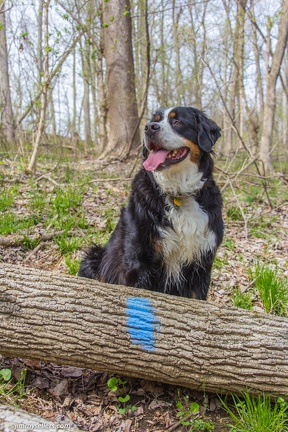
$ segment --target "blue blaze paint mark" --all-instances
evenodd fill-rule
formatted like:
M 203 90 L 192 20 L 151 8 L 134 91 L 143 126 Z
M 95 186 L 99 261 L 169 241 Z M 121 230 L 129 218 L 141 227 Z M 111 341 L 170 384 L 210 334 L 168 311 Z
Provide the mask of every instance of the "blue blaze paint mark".
M 155 351 L 155 333 L 160 331 L 160 326 L 158 318 L 155 314 L 155 310 L 152 306 L 151 300 L 139 297 L 129 297 L 127 300 L 127 308 L 126 312 L 127 316 L 127 330 L 130 335 L 131 341 L 134 344 L 140 345 L 144 350 L 151 351 Z

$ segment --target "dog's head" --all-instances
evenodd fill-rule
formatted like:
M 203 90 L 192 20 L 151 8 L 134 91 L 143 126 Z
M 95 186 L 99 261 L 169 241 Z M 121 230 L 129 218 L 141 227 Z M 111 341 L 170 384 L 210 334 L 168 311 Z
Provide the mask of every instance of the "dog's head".
M 195 108 L 189 107 L 175 107 L 171 108 L 161 108 L 154 114 L 150 122 L 146 125 L 145 130 L 143 153 L 145 160 L 143 166 L 148 171 L 157 171 L 174 166 L 189 158 L 194 163 L 199 164 L 201 157 L 204 153 L 210 153 L 214 144 L 220 136 L 220 129 L 215 122 L 207 118 L 203 112 Z

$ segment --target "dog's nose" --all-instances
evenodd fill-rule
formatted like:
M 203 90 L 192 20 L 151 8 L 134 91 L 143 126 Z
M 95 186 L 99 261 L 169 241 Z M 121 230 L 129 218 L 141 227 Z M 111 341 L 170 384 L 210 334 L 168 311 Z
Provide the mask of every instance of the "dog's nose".
M 154 122 L 152 122 L 148 123 L 145 127 L 145 133 L 150 134 L 152 134 L 156 132 L 160 129 L 160 125 L 158 123 Z

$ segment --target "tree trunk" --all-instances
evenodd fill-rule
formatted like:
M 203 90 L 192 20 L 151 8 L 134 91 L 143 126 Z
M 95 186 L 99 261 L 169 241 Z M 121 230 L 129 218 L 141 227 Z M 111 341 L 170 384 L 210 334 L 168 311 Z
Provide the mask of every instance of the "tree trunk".
M 263 127 L 260 145 L 260 158 L 263 164 L 263 172 L 267 174 L 273 171 L 271 151 L 272 149 L 272 142 L 274 121 L 276 104 L 276 84 L 280 71 L 282 61 L 287 44 L 288 34 L 288 0 L 284 0 L 283 3 L 278 35 L 275 52 L 272 59 L 272 63 L 267 77 L 266 88 L 266 93 L 264 105 L 263 122 Z
M 244 53 L 244 32 L 246 9 L 247 0 L 242 0 L 237 2 L 237 10 L 235 31 L 233 37 L 233 58 L 232 75 L 230 87 L 229 100 L 229 109 L 233 120 L 233 124 L 237 123 L 238 129 L 240 129 L 240 124 L 242 102 L 242 88 L 244 84 L 243 81 Z M 225 152 L 227 156 L 232 152 L 233 146 L 233 131 L 230 127 L 229 132 L 228 140 L 226 144 Z M 238 104 L 235 104 L 237 100 Z
M 1 125 L 3 134 L 7 142 L 13 142 L 15 138 L 14 123 L 12 107 L 10 87 L 9 79 L 8 60 L 6 33 L 5 5 L 5 1 L 2 1 L 0 8 L 0 89 Z
M 214 392 L 239 392 L 248 389 L 255 394 L 262 392 L 285 396 L 288 392 L 288 319 L 207 302 L 181 298 L 134 288 L 110 285 L 91 280 L 6 264 L 0 264 L 0 351 L 2 355 L 43 360 L 50 362 L 106 371 Z
M 288 48 L 287 46 L 286 51 L 285 57 L 284 74 L 285 84 L 286 90 L 283 94 L 283 106 L 284 104 L 283 111 L 283 140 L 284 156 L 286 161 L 288 161 Z
M 131 149 L 130 144 L 138 118 L 135 86 L 134 65 L 132 46 L 132 29 L 129 3 L 125 0 L 111 1 L 107 2 L 103 1 L 103 21 L 104 47 L 107 71 L 107 92 L 109 135 L 108 145 L 105 153 L 122 158 L 127 157 Z M 132 142 L 132 150 L 136 150 L 140 144 L 140 135 L 138 130 Z
M 83 85 L 83 105 L 84 127 L 84 132 L 85 136 L 84 145 L 84 149 L 85 153 L 86 153 L 91 143 L 91 123 L 90 118 L 91 120 L 90 111 L 90 78 L 91 80 L 90 71 L 91 71 L 89 61 L 90 63 L 90 45 L 85 42 L 85 48 L 80 40 L 81 52 L 82 67 Z
M 229 55 L 230 43 L 232 36 L 230 12 L 230 2 L 226 2 L 222 0 L 224 8 L 226 12 L 225 26 L 225 30 L 223 40 L 223 53 L 224 57 L 223 66 L 223 97 L 225 102 L 225 106 L 229 107 L 229 84 L 231 80 L 230 61 Z M 226 155 L 230 153 L 232 148 L 232 123 L 226 109 L 224 109 L 223 114 L 222 140 L 220 140 L 218 147 L 218 151 Z
M 99 102 L 98 113 L 99 121 L 98 119 L 99 127 L 99 137 L 98 135 L 99 143 L 99 147 L 97 150 L 97 154 L 102 153 L 106 149 L 107 143 L 107 118 L 108 114 L 107 103 L 107 92 L 105 84 L 104 67 L 103 68 L 104 60 L 103 34 L 102 29 L 100 35 L 99 50 L 97 60 L 97 66 L 96 71 L 98 87 L 98 96 Z
M 43 84 L 40 77 L 40 84 L 42 87 L 41 103 L 39 119 L 37 127 L 36 136 L 33 146 L 32 154 L 26 172 L 30 174 L 34 173 L 36 170 L 37 159 L 42 136 L 45 129 L 48 97 L 49 83 L 49 19 L 49 8 L 50 0 L 45 0 L 43 6 L 43 11 L 44 33 L 45 46 L 44 51 L 44 71 Z

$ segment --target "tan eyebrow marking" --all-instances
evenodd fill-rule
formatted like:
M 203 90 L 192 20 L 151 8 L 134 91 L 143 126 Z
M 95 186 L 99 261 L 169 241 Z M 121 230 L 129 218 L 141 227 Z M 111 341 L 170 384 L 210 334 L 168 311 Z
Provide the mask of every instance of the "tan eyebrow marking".
M 169 118 L 173 119 L 174 118 L 176 117 L 176 113 L 173 111 L 169 113 Z

